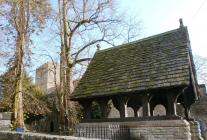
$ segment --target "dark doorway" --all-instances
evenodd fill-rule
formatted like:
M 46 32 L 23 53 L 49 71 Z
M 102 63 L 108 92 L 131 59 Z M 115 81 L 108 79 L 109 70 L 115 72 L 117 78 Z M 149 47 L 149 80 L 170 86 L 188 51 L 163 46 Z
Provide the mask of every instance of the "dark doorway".
M 50 123 L 50 132 L 54 132 L 54 124 L 52 120 Z

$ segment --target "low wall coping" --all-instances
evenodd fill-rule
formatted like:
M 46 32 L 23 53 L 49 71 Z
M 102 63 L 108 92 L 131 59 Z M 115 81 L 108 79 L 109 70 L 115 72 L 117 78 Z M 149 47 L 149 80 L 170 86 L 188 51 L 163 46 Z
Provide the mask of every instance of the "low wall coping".
M 66 136 L 52 135 L 42 133 L 38 133 L 26 132 L 21 133 L 13 131 L 0 131 L 0 140 L 7 140 L 8 137 L 8 140 L 37 140 L 41 139 L 48 140 L 101 140 L 99 139 L 91 139 L 79 137 L 70 136 Z
M 129 126 L 131 128 L 136 127 L 134 128 L 140 127 L 138 128 L 143 127 L 171 127 L 186 126 L 186 125 L 189 126 L 189 123 L 185 120 L 151 120 L 149 121 L 144 121 L 128 122 L 100 122 L 96 123 L 98 122 L 90 123 L 92 122 L 88 123 L 81 123 L 79 124 L 80 128 L 82 126 L 91 126 L 95 125 L 93 126 L 110 125 L 120 125 Z
M 11 120 L 11 114 L 13 113 L 9 112 L 0 112 L 0 120 Z

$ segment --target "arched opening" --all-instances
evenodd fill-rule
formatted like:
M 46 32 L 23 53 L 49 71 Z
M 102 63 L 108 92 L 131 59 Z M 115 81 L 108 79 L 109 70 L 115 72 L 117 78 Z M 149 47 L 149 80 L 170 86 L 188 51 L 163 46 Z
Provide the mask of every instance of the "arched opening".
M 91 118 L 94 119 L 100 119 L 102 115 L 100 106 L 98 102 L 97 101 L 93 101 L 91 105 Z
M 134 111 L 132 107 L 127 107 L 127 110 L 126 117 L 134 117 Z
M 52 120 L 50 123 L 50 132 L 54 132 L 54 124 Z
M 167 107 L 168 103 L 167 94 L 155 94 L 154 96 L 153 94 L 150 100 L 150 115 L 153 116 L 166 116 L 167 114 L 167 110 L 168 112 Z
M 113 102 L 111 100 L 109 101 L 110 103 L 110 110 L 108 116 L 108 118 L 120 118 L 120 114 L 118 109 L 114 106 Z
M 138 111 L 137 112 L 137 116 L 139 117 L 143 117 L 143 107 L 140 107 Z
M 166 110 L 165 106 L 164 106 L 160 104 L 159 104 L 155 106 L 153 110 L 153 116 L 166 116 Z
M 182 104 L 178 102 L 177 104 L 176 102 L 176 107 L 177 115 L 183 117 L 185 117 L 185 109 Z
M 127 114 L 128 116 L 126 117 L 138 117 L 139 115 L 138 116 L 138 111 L 142 105 L 142 99 L 141 101 L 142 97 L 139 95 L 135 95 L 137 96 L 131 96 L 128 101 L 127 104 Z
M 178 116 L 185 118 L 185 113 L 184 100 L 184 94 L 180 94 L 177 96 L 176 103 L 176 111 Z

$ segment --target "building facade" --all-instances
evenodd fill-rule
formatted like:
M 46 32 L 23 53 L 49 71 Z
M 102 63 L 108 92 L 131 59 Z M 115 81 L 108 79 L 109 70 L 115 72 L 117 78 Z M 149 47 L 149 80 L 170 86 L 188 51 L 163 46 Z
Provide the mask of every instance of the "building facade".
M 56 86 L 58 86 L 60 83 L 60 65 L 56 63 L 54 65 L 52 62 L 48 62 L 42 65 L 38 68 L 36 70 L 36 74 L 35 83 L 41 87 L 45 92 L 49 94 L 50 93 L 51 93 L 55 90 Z
M 0 79 L 0 99 L 1 99 L 3 95 L 2 91 L 3 93 L 3 90 L 1 78 Z

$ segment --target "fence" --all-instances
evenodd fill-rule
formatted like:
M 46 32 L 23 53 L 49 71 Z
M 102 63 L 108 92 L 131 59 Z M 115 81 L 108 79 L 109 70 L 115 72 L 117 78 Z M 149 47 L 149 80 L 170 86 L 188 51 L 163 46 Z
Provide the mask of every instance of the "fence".
M 111 125 L 90 125 L 78 126 L 76 129 L 76 136 L 79 137 L 93 138 L 114 140 L 125 140 L 130 138 L 129 128 L 123 125 L 113 124 L 109 124 Z

